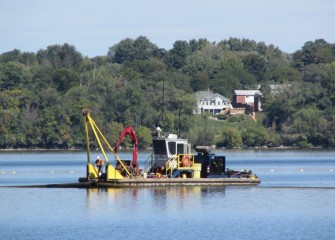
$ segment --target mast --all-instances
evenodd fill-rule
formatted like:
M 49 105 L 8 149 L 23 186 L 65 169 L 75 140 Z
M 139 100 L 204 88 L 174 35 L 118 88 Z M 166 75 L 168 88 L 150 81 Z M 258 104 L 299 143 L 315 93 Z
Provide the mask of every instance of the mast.
M 156 128 L 159 127 L 160 120 L 161 120 L 161 124 L 163 125 L 164 119 L 164 115 L 167 120 L 167 117 L 165 111 L 165 83 L 163 79 L 163 91 L 162 96 L 161 111 L 157 120 L 156 127 Z

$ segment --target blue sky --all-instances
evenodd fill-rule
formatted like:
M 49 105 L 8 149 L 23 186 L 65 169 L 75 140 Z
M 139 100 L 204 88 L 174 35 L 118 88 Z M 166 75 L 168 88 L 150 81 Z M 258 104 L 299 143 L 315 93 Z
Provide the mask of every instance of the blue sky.
M 0 0 L 0 53 L 10 51 L 16 48 L 22 51 L 35 52 L 50 45 L 68 43 L 75 46 L 77 50 L 85 56 L 93 57 L 107 54 L 109 47 L 128 37 L 134 39 L 141 35 L 146 37 L 160 48 L 171 49 L 175 41 L 205 38 L 212 42 L 216 42 L 233 37 L 249 39 L 275 45 L 285 52 L 291 53 L 301 49 L 305 42 L 321 38 L 330 43 L 335 43 L 335 0 L 188 0 L 117 0 Z

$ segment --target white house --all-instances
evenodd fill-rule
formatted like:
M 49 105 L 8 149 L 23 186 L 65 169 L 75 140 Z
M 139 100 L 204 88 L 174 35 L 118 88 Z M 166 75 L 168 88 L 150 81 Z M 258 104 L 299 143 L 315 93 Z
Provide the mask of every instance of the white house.
M 208 90 L 209 91 L 200 91 L 196 92 L 197 104 L 197 109 L 193 112 L 196 114 L 201 114 L 205 112 L 208 112 L 214 114 L 218 114 L 223 111 L 227 109 L 232 107 L 231 102 L 231 100 L 217 93 L 214 93 Z

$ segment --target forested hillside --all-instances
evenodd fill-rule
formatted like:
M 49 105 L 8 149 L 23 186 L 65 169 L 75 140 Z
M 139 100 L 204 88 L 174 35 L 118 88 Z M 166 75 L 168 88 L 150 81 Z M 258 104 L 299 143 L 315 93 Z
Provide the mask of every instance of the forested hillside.
M 0 54 L 0 148 L 64 148 L 85 148 L 84 127 L 81 108 L 89 108 L 93 118 L 111 143 L 115 143 L 123 126 L 133 126 L 139 138 L 140 148 L 150 147 L 152 130 L 158 125 L 166 131 L 180 132 L 181 136 L 189 138 L 193 144 L 210 144 L 220 147 L 296 146 L 303 147 L 316 146 L 335 147 L 335 44 L 327 42 L 321 39 L 304 43 L 301 49 L 292 54 L 285 53 L 276 47 L 252 40 L 231 38 L 217 43 L 210 42 L 205 39 L 186 41 L 176 41 L 171 50 L 162 49 L 143 36 L 133 39 L 125 39 L 107 49 L 106 56 L 86 57 L 69 44 L 52 45 L 35 53 L 16 50 Z M 231 99 L 233 89 L 254 89 L 256 85 L 261 85 L 263 112 L 256 114 L 257 122 L 252 121 L 247 115 L 221 116 L 219 121 L 213 120 L 213 116 L 192 115 L 193 110 L 196 106 L 194 92 L 209 89 Z M 285 86 L 282 91 L 274 95 L 270 93 L 269 85 L 280 85 Z

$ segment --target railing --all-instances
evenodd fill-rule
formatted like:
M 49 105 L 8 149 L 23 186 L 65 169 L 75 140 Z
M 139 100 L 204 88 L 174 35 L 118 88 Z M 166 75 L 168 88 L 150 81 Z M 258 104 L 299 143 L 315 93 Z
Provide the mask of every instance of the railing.
M 168 174 L 170 170 L 170 177 L 172 177 L 172 173 L 175 168 L 178 168 L 178 164 L 176 164 L 177 162 L 177 156 L 172 156 L 166 163 L 166 174 Z
M 153 153 L 151 154 L 150 154 L 148 158 L 146 160 L 144 164 L 144 168 L 145 172 L 149 172 L 152 167 L 154 164 L 155 159 L 154 157 L 154 153 Z

